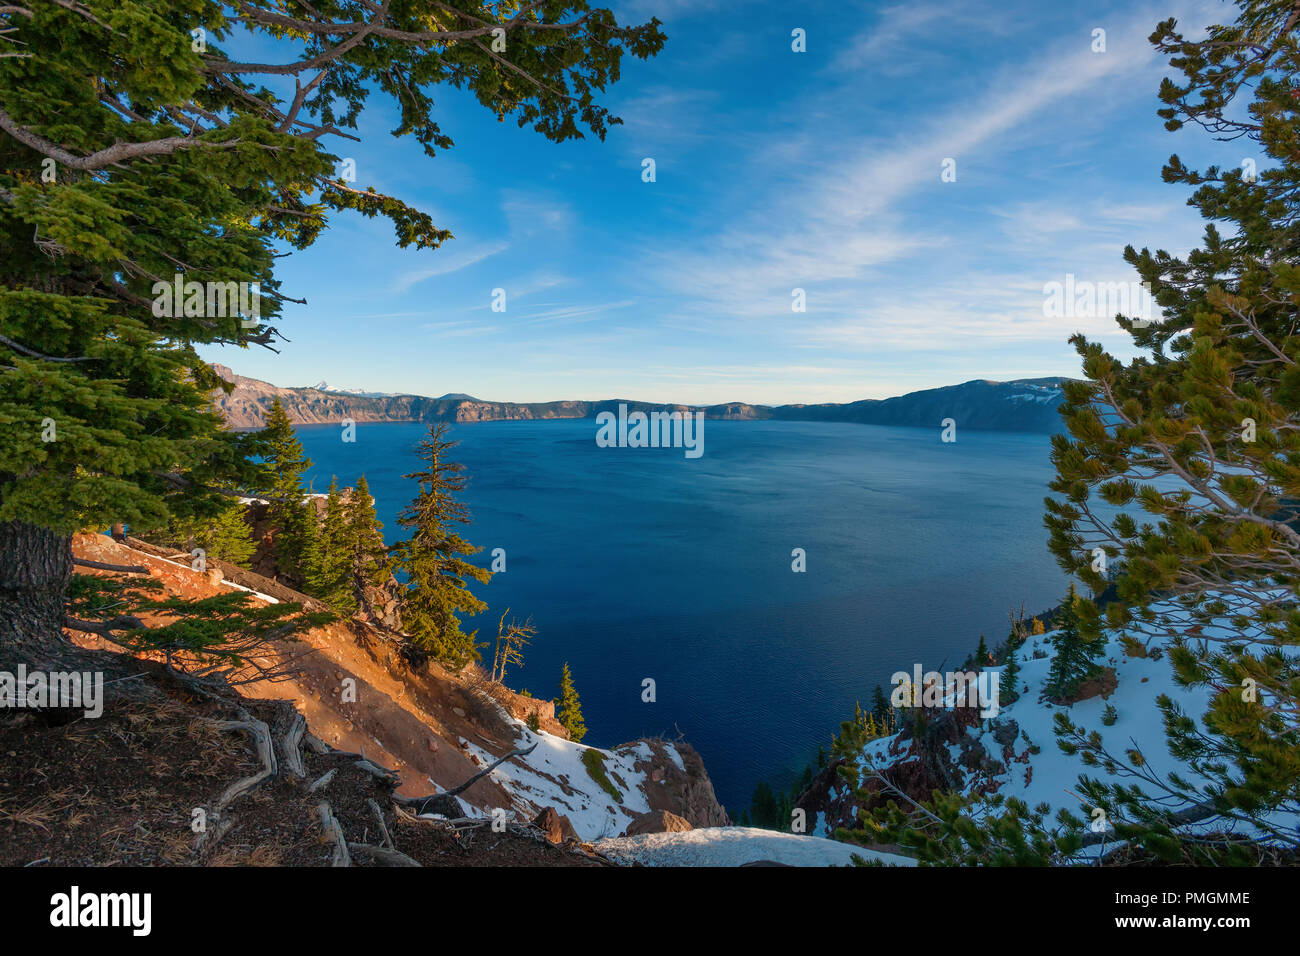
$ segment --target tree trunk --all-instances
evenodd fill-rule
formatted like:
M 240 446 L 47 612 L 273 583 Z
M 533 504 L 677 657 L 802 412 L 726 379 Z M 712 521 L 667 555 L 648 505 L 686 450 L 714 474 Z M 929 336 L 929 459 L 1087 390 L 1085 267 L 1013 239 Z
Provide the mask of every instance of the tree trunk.
M 71 536 L 59 534 L 37 525 L 20 521 L 0 522 L 0 669 L 11 670 L 18 663 L 25 663 L 29 670 L 46 668 L 66 658 L 71 646 L 63 635 L 62 626 L 65 614 L 66 592 L 72 573 Z

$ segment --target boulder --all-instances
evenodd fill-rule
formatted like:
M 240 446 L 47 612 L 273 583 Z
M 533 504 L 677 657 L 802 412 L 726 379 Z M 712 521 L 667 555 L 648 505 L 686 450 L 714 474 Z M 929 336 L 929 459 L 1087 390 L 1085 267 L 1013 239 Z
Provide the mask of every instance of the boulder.
M 649 811 L 640 815 L 629 824 L 623 835 L 628 837 L 643 834 L 680 832 L 693 830 L 691 823 L 682 817 L 665 810 Z
M 570 820 L 566 816 L 560 815 L 553 807 L 547 807 L 533 820 L 533 824 L 543 831 L 548 841 L 558 845 L 563 845 L 570 841 L 581 842 Z

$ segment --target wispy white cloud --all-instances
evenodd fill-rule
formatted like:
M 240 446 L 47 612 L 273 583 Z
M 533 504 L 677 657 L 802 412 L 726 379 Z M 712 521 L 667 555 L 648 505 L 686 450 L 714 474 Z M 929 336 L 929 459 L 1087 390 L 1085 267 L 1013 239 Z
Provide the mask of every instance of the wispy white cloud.
M 563 237 L 569 230 L 575 220 L 574 212 L 568 203 L 521 191 L 509 190 L 503 196 L 501 208 L 507 220 L 512 241 L 519 241 L 540 237 L 551 240 Z
M 550 309 L 546 311 L 530 313 L 524 324 L 529 325 L 559 325 L 580 324 L 600 320 L 607 317 L 611 312 L 637 305 L 637 300 L 633 299 L 577 306 L 564 306 Z
M 400 293 L 408 292 L 413 286 L 430 278 L 454 273 L 467 268 L 505 251 L 509 248 L 509 243 L 504 241 L 496 241 L 475 246 L 455 248 L 449 251 L 437 250 L 430 265 L 410 271 L 398 277 L 393 284 L 393 291 Z
M 909 50 L 907 56 L 896 56 L 907 42 L 913 39 L 925 27 L 933 34 L 933 28 L 954 14 L 953 5 L 914 3 L 883 8 L 876 23 L 850 39 L 845 47 L 830 63 L 833 71 L 855 71 L 867 68 L 885 67 L 888 72 L 903 72 L 922 68 L 918 58 Z
M 1043 119 L 1055 117 L 1082 98 L 1096 106 L 1098 94 L 1132 98 L 1134 88 L 1153 88 L 1154 53 L 1146 39 L 1156 18 L 1148 9 L 1109 26 L 1107 52 L 1093 53 L 1087 31 L 1059 41 L 1028 62 L 1020 59 L 986 81 L 954 85 L 951 106 L 927 117 L 914 111 L 893 135 L 838 136 L 839 129 L 807 130 L 794 139 L 784 130 L 778 138 L 786 172 L 752 208 L 703 241 L 661 253 L 651 271 L 658 281 L 669 281 L 697 312 L 780 320 L 777 330 L 791 322 L 790 291 L 803 286 L 830 311 L 842 309 L 844 339 L 866 339 L 875 327 L 888 339 L 926 308 L 942 308 L 942 326 L 974 332 L 986 326 L 992 338 L 1043 332 L 1041 324 L 1020 314 L 1022 307 L 1041 308 L 1041 281 L 1019 281 L 1033 293 L 1005 311 L 983 309 L 964 312 L 927 298 L 923 289 L 898 289 L 897 299 L 887 294 L 887 273 L 904 260 L 939 257 L 957 239 L 908 207 L 924 190 L 961 189 L 963 168 L 975 162 L 987 168 L 1041 134 Z M 876 43 L 935 21 L 932 7 L 916 11 L 892 8 L 893 33 L 876 33 Z M 1043 228 L 1070 243 L 1089 230 L 1078 214 L 1070 212 Z M 950 156 L 957 162 L 958 184 L 940 183 L 941 162 Z M 1022 205 L 1019 215 L 1032 216 L 1034 207 Z M 896 310 L 881 301 L 906 303 Z

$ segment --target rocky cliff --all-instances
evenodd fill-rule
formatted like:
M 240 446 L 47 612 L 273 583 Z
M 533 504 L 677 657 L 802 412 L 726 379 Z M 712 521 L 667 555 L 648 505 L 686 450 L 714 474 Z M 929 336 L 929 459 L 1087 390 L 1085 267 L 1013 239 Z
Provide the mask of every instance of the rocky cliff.
M 471 422 L 591 418 L 604 410 L 617 411 L 621 402 L 631 410 L 705 411 L 707 417 L 718 419 L 750 419 L 771 417 L 767 408 L 736 403 L 705 407 L 660 404 L 614 399 L 599 401 L 560 401 L 540 403 L 491 402 L 457 394 L 436 398 L 406 394 L 390 395 L 355 394 L 310 387 L 280 387 L 236 374 L 226 366 L 213 365 L 220 376 L 235 385 L 232 393 L 214 392 L 213 405 L 233 428 L 261 428 L 273 400 L 278 397 L 292 422 L 299 424 L 336 423 L 349 418 L 357 422 Z
M 937 428 L 942 420 L 952 417 L 958 428 L 1042 432 L 1055 432 L 1061 427 L 1057 409 L 1062 399 L 1061 379 L 1050 378 L 1005 382 L 973 381 L 958 385 L 915 392 L 894 398 L 838 404 L 764 406 L 733 402 L 706 406 L 668 405 L 617 399 L 594 401 L 571 400 L 540 403 L 491 402 L 460 394 L 435 398 L 405 394 L 387 395 L 354 393 L 310 387 L 284 388 L 236 374 L 227 367 L 215 364 L 214 369 L 235 387 L 232 393 L 214 392 L 213 405 L 233 428 L 261 428 L 273 399 L 278 397 L 293 423 L 308 424 L 336 423 L 348 419 L 358 422 L 471 422 L 593 418 L 602 411 L 616 412 L 622 403 L 630 410 L 701 412 L 710 420 L 765 420 L 830 421 Z

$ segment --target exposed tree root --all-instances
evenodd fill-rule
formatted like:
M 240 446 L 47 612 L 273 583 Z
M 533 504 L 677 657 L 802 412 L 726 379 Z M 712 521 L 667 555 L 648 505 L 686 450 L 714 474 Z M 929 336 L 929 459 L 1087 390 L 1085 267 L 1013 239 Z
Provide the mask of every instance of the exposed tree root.
M 395 785 L 400 781 L 400 777 L 396 772 L 375 764 L 367 759 L 363 757 L 355 761 L 355 765 L 359 768 L 387 783 L 391 785 Z
M 348 843 L 347 846 L 350 851 L 359 855 L 367 856 L 386 866 L 409 867 L 422 867 L 420 863 L 400 851 L 358 843 Z
M 312 783 L 308 788 L 308 792 L 314 792 L 319 789 L 328 785 L 337 774 L 337 768 L 332 768 Z
M 378 823 L 383 840 L 383 844 L 390 850 L 395 848 L 386 824 L 383 813 L 378 803 L 372 798 L 368 798 L 367 803 L 375 815 Z
M 217 845 L 233 824 L 233 820 L 225 812 L 229 804 L 239 797 L 251 791 L 276 774 L 277 762 L 268 725 L 244 712 L 245 720 L 231 721 L 211 721 L 219 730 L 244 730 L 254 739 L 263 767 L 259 772 L 237 781 L 228 786 L 216 800 L 207 816 L 206 825 L 196 840 L 195 849 L 198 854 Z
M 306 729 L 306 722 L 304 717 L 295 710 L 290 720 L 288 728 L 281 739 L 281 746 L 283 753 L 285 765 L 292 778 L 304 778 L 307 772 L 302 757 L 301 748 Z
M 335 844 L 335 851 L 332 866 L 337 867 L 347 867 L 351 865 L 349 847 L 338 819 L 333 814 L 327 801 L 321 801 L 317 806 L 316 811 L 320 822 L 327 836 Z

